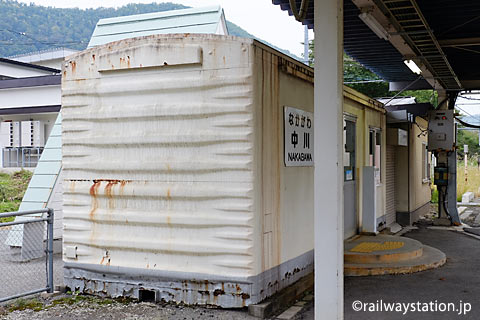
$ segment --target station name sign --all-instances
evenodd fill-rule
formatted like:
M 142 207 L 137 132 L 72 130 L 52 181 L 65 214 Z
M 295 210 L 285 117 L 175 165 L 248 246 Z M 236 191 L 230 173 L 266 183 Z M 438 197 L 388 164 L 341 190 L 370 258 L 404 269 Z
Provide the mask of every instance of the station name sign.
M 284 146 L 285 154 L 284 156 L 285 166 L 313 166 L 314 143 L 313 142 L 313 123 L 314 125 L 313 113 L 307 112 L 300 109 L 284 106 Z

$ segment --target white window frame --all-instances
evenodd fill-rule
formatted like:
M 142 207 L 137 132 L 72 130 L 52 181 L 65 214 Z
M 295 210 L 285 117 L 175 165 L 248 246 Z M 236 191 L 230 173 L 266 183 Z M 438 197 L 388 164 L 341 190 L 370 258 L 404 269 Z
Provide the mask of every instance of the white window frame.
M 376 185 L 381 185 L 382 181 L 382 148 L 383 150 L 382 141 L 382 129 L 374 127 L 369 127 L 368 140 L 369 138 L 368 144 L 368 148 L 369 148 L 368 152 L 369 158 L 372 154 L 373 159 L 369 159 L 369 164 L 375 168 L 375 179 Z M 380 154 L 377 155 L 376 148 L 378 144 L 380 147 Z M 373 132 L 373 151 L 372 148 L 372 144 L 370 140 L 370 136 Z M 374 166 L 378 155 L 378 159 L 379 167 Z M 379 139 L 376 138 L 379 134 Z
M 430 160 L 431 155 L 428 150 L 428 146 L 426 142 L 422 142 L 422 182 L 425 183 L 429 183 L 430 181 L 430 168 L 431 158 Z

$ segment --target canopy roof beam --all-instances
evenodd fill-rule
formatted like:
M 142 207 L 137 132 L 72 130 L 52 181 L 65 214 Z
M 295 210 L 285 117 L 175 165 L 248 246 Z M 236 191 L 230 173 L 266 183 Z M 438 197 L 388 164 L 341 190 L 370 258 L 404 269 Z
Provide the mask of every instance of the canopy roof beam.
M 455 73 L 434 34 L 415 0 L 403 0 L 400 2 L 393 2 L 378 0 L 374 0 L 376 5 L 388 19 L 393 26 L 415 53 L 418 58 L 422 57 L 422 61 L 435 78 L 438 78 L 444 89 L 451 90 L 462 90 L 462 84 Z M 430 64 L 430 58 L 426 56 L 440 56 L 442 61 L 442 65 Z M 420 20 L 420 24 L 416 22 L 405 22 L 413 19 Z M 445 74 L 444 70 L 448 70 L 448 74 Z M 421 38 L 417 37 L 420 33 Z M 405 20 L 403 17 L 409 17 Z M 412 31 L 408 30 L 416 29 Z

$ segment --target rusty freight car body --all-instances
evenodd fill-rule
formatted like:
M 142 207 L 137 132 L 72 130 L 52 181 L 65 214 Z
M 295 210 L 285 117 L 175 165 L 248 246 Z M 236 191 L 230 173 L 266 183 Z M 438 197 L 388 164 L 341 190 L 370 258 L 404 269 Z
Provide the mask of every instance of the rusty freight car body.
M 193 304 L 210 304 L 225 307 L 242 307 L 260 301 L 313 271 L 313 166 L 286 167 L 284 161 L 284 111 L 286 106 L 313 113 L 313 69 L 254 40 L 226 36 L 191 34 L 149 36 L 124 40 L 88 49 L 69 58 L 63 67 L 62 90 L 64 196 L 64 246 L 65 282 L 70 288 L 97 294 L 138 297 L 147 291 L 155 293 L 155 299 Z

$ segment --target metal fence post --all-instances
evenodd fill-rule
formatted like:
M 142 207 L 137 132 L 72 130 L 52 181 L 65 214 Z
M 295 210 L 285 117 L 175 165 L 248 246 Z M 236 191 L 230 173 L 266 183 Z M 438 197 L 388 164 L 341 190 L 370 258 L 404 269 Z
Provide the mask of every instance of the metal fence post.
M 49 208 L 42 209 L 0 213 L 0 218 L 8 218 L 9 222 L 0 222 L 0 303 L 10 300 L 46 291 L 50 293 L 54 292 L 53 263 L 53 258 L 54 210 Z M 16 275 L 21 275 L 23 271 L 30 277 L 25 281 L 20 281 Z M 33 255 L 23 255 L 23 249 L 27 246 Z M 46 247 L 44 243 L 45 225 L 47 221 L 47 236 Z M 24 219 L 17 219 L 10 221 L 12 217 L 24 217 Z M 38 278 L 39 273 L 43 275 Z M 24 289 L 25 284 L 28 288 Z
M 49 293 L 53 293 L 54 289 L 53 280 L 53 234 L 54 214 L 54 210 L 50 208 L 49 207 L 47 214 L 48 219 L 47 224 L 47 250 L 48 268 L 48 272 L 47 283 L 48 291 Z

